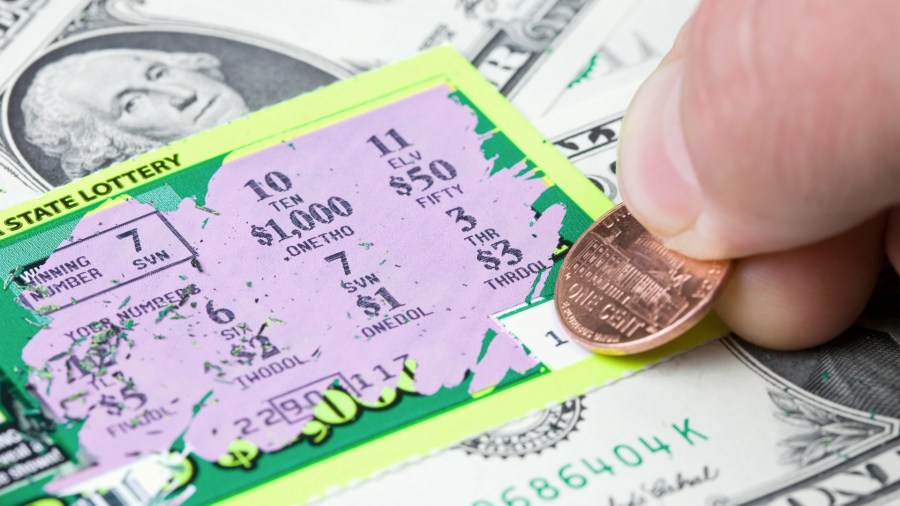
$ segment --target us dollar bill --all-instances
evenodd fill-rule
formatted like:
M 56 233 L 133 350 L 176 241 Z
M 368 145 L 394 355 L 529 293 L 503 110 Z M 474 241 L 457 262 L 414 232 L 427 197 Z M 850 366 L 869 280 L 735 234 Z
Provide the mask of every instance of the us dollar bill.
M 585 102 L 632 83 L 641 81 L 649 75 L 672 46 L 680 29 L 699 4 L 700 0 L 639 0 L 607 39 L 603 40 L 572 80 L 567 88 L 554 103 L 553 110 L 562 110 L 579 107 Z
M 800 352 L 778 352 L 759 348 L 734 335 L 707 344 L 627 378 L 473 437 L 437 454 L 408 463 L 376 478 L 323 498 L 319 504 L 415 504 L 424 496 L 433 504 L 483 506 L 555 504 L 598 505 L 717 505 L 756 504 L 792 506 L 895 504 L 900 498 L 900 322 L 896 309 L 900 303 L 900 280 L 893 269 L 886 265 L 874 295 L 860 320 L 832 342 Z M 614 200 L 621 200 L 615 180 L 615 151 L 623 112 L 636 83 L 611 92 L 581 108 L 581 117 L 572 109 L 537 122 L 538 129 Z M 569 339 L 552 308 L 505 320 L 504 326 L 555 371 L 589 355 Z
M 611 30 L 634 0 L 449 0 L 438 2 L 403 0 L 270 1 L 253 4 L 232 0 L 210 3 L 197 0 L 21 0 L 0 2 L 0 101 L 2 108 L 0 139 L 0 208 L 12 204 L 145 151 L 169 143 L 342 78 L 398 60 L 435 45 L 450 44 L 466 55 L 497 88 L 526 112 L 536 115 L 545 111 L 603 36 Z

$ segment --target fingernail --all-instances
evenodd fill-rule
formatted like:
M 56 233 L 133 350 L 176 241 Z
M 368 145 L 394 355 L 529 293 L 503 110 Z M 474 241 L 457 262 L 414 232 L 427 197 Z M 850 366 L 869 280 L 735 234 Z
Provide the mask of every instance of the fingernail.
M 674 237 L 690 229 L 699 214 L 701 193 L 695 171 L 687 148 L 681 116 L 681 88 L 684 71 L 683 61 L 679 58 L 661 65 L 644 83 L 634 97 L 626 113 L 618 145 L 618 169 L 621 190 L 628 209 L 652 232 L 664 237 Z

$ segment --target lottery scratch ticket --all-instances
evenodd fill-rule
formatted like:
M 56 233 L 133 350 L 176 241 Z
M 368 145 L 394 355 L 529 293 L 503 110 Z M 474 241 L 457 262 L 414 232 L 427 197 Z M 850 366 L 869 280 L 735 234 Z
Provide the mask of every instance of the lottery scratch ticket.
M 0 492 L 13 503 L 37 500 L 105 504 L 162 501 L 197 504 L 226 499 L 274 502 L 301 501 L 603 383 L 718 333 L 719 325 L 708 321 L 679 343 L 647 355 L 618 360 L 554 348 L 565 336 L 549 304 L 559 265 L 574 240 L 611 203 L 546 142 L 456 52 L 440 48 L 406 62 L 327 87 L 91 175 L 0 214 L 0 268 L 8 274 L 0 300 L 5 338 L 2 353 L 4 383 L 16 400 L 0 452 L 10 451 L 0 474 Z

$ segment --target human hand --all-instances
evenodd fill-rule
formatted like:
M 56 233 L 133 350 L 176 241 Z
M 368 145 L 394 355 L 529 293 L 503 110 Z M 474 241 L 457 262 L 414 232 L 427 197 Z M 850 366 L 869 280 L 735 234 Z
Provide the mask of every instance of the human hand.
M 705 0 L 682 30 L 671 52 L 638 91 L 626 114 L 619 145 L 619 181 L 624 200 L 634 216 L 673 249 L 697 258 L 738 258 L 732 276 L 717 305 L 718 314 L 739 336 L 762 346 L 786 350 L 813 346 L 836 336 L 856 319 L 871 293 L 886 252 L 895 268 L 900 268 L 900 68 L 894 63 L 900 43 L 900 3 L 880 0 L 851 5 L 833 0 Z

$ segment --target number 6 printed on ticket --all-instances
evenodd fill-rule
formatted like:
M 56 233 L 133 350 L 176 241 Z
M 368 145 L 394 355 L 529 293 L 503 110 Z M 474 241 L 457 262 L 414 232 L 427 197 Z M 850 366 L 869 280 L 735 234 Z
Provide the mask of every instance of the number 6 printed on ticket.
M 195 505 L 220 500 L 260 503 L 300 502 L 403 461 L 452 444 L 472 434 L 615 378 L 716 333 L 716 324 L 697 330 L 691 339 L 647 355 L 619 359 L 592 356 L 569 344 L 549 302 L 561 260 L 573 242 L 611 204 L 452 50 L 438 49 L 403 63 L 316 91 L 91 175 L 20 206 L 0 212 L 0 269 L 7 274 L 0 300 L 3 318 L 0 494 L 4 503 L 43 500 L 47 503 L 129 504 L 163 500 Z

